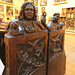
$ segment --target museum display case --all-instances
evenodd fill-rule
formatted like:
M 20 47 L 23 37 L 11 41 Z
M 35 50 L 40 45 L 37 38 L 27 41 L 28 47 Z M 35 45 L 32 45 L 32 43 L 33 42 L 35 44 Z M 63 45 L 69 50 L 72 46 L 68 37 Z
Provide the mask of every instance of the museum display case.
M 65 23 L 66 28 L 73 29 L 75 29 L 75 7 L 70 7 L 66 8 L 62 8 L 62 13 L 61 14 L 62 17 L 61 20 L 62 18 L 61 22 L 63 20 Z

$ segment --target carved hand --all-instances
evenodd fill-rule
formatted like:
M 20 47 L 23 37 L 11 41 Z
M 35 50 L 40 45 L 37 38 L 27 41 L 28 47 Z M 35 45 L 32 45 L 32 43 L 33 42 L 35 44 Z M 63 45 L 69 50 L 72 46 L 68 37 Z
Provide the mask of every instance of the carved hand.
M 17 30 L 19 26 L 18 25 L 16 22 L 12 21 L 10 23 L 10 29 L 14 29 Z

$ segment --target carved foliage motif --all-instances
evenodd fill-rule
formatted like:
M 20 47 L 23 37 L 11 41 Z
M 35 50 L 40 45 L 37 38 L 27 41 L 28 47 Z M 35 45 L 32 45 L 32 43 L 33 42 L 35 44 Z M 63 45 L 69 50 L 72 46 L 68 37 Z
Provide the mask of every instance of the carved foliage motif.
M 63 47 L 63 35 L 65 34 L 60 34 L 58 35 L 57 35 L 51 38 L 51 48 L 50 48 L 52 52 L 57 52 L 62 51 Z
M 17 75 L 28 75 L 33 71 L 39 67 L 43 66 L 45 63 L 45 46 L 46 40 L 45 42 L 46 38 L 44 36 L 43 38 L 39 38 L 31 41 L 28 41 L 24 43 L 18 43 L 17 46 L 17 68 L 18 72 Z

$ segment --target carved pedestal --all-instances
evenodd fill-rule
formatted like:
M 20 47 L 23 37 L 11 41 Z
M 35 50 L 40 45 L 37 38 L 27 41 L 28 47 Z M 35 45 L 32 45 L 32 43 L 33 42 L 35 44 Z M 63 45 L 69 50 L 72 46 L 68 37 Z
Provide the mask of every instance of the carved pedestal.
M 47 31 L 43 31 L 43 32 L 36 33 L 18 36 L 11 36 L 7 34 L 6 33 L 5 38 L 6 54 L 6 65 L 7 75 L 46 75 L 46 67 L 47 51 L 47 43 L 48 33 Z
M 49 39 L 48 44 L 49 42 L 48 51 L 48 66 L 47 64 L 48 69 L 47 74 L 50 75 L 64 75 L 65 71 L 65 67 L 66 59 L 64 49 L 64 34 L 65 30 L 63 29 L 60 30 L 51 32 L 50 34 L 49 32 Z

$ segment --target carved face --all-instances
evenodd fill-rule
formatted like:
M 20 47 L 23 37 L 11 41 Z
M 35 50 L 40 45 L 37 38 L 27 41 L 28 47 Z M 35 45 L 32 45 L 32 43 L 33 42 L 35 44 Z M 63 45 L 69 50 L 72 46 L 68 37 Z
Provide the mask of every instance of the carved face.
M 24 8 L 25 17 L 29 19 L 32 19 L 34 14 L 34 8 L 31 4 L 27 4 L 29 5 L 26 5 L 25 10 Z

